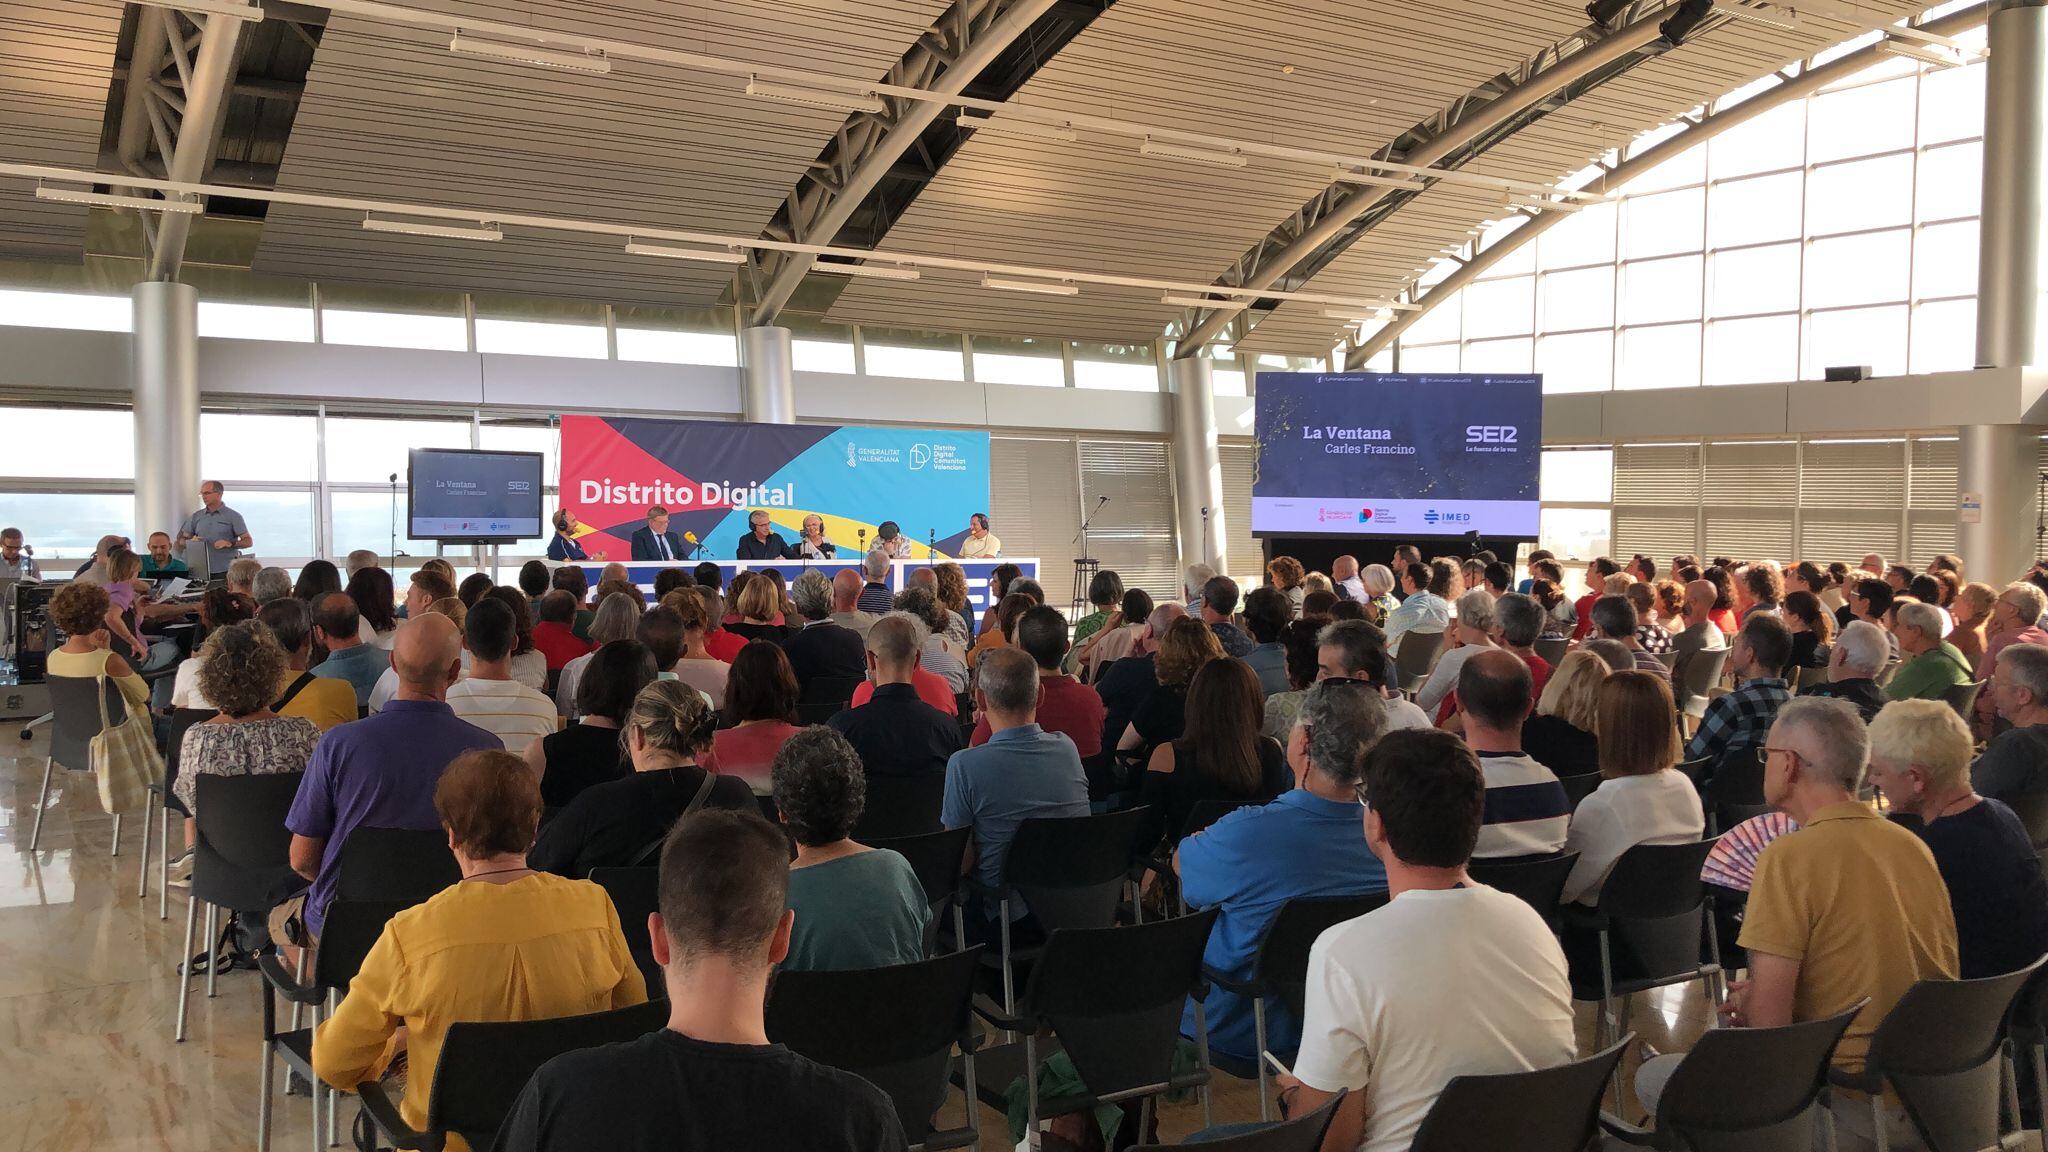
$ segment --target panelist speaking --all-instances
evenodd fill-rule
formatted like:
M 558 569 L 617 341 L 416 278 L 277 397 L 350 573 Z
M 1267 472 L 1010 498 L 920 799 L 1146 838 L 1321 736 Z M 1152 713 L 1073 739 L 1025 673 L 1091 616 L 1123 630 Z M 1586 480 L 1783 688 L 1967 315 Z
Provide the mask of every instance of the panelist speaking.
M 771 529 L 769 513 L 757 510 L 749 515 L 750 532 L 741 537 L 734 553 L 735 559 L 746 560 L 769 560 L 793 558 L 792 550 L 785 539 Z
M 646 526 L 635 531 L 630 538 L 631 559 L 635 561 L 666 561 L 684 558 L 684 547 L 681 538 L 669 529 L 670 514 L 666 508 L 657 505 L 648 509 Z

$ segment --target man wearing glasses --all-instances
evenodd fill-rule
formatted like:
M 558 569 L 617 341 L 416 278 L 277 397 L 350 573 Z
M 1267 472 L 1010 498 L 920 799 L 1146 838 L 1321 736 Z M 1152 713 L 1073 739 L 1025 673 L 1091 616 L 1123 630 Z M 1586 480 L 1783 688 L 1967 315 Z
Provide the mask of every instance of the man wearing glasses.
M 1771 841 L 1759 857 L 1739 940 L 1749 957 L 1749 980 L 1734 982 L 1719 1014 L 1733 1027 L 1777 1027 L 1831 1016 L 1869 998 L 1836 1047 L 1833 1064 L 1848 1073 L 1862 1070 L 1874 1029 L 1908 988 L 1919 979 L 1955 979 L 1959 970 L 1957 935 L 1948 893 L 1931 852 L 1918 837 L 1857 799 L 1869 758 L 1869 734 L 1862 719 L 1847 701 L 1801 698 L 1780 708 L 1759 752 L 1765 764 L 1764 798 L 1799 824 L 1800 831 Z M 1832 1105 L 1841 1149 L 1872 1147 L 1874 1140 L 1872 1100 L 1838 1088 Z M 1637 1097 L 1651 1110 L 1680 1057 L 1665 1056 L 1646 1061 L 1636 1083 Z M 1894 1147 L 1915 1147 L 1911 1125 L 1896 1104 L 1879 1104 Z
M 203 506 L 191 514 L 180 528 L 176 542 L 181 549 L 196 539 L 206 546 L 206 568 L 211 577 L 223 576 L 242 550 L 254 546 L 243 515 L 223 503 L 224 487 L 219 481 L 203 481 L 199 493 Z
M 2006 586 L 1996 598 L 1988 624 L 1984 658 L 1978 671 L 1983 680 L 1995 682 L 2000 654 L 2014 644 L 2048 645 L 2048 633 L 2039 626 L 2039 619 L 2048 607 L 2048 595 L 2030 581 L 2018 581 Z M 1996 735 L 2000 726 L 1993 692 L 1988 689 L 1980 692 L 1976 705 L 1978 736 L 1986 738 Z
M 1791 635 L 1777 616 L 1755 614 L 1743 623 L 1730 652 L 1729 662 L 1738 684 L 1735 690 L 1710 701 L 1699 728 L 1685 750 L 1686 760 L 1710 760 L 1707 772 L 1710 776 L 1729 752 L 1758 746 L 1790 694 L 1781 672 L 1791 656 Z

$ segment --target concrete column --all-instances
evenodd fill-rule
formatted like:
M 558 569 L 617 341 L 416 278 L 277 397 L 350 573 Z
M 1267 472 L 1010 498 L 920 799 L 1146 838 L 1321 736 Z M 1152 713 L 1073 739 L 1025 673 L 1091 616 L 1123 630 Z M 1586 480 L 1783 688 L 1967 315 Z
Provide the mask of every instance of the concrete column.
M 2048 10 L 2037 3 L 2009 0 L 1989 17 L 1987 78 L 1976 364 L 1985 367 L 2027 367 L 2042 363 L 2044 260 L 2044 191 L 2048 191 Z M 2017 577 L 2030 562 L 2034 527 L 2037 456 L 2033 429 L 2021 426 L 1972 425 L 1958 428 L 1958 550 L 1970 575 L 1996 585 Z
M 786 327 L 756 326 L 743 329 L 741 336 L 741 416 L 745 421 L 781 424 L 795 424 L 792 334 Z
M 139 547 L 152 530 L 174 533 L 188 511 L 197 507 L 200 475 L 198 346 L 196 316 L 197 290 L 188 284 L 147 280 L 132 288 L 131 370 L 135 444 L 135 520 L 132 538 Z
M 1221 573 L 1228 573 L 1225 551 L 1226 534 L 1219 449 L 1213 402 L 1213 360 L 1199 356 L 1168 361 L 1168 376 L 1173 395 L 1172 452 L 1180 561 L 1182 567 L 1199 562 L 1211 564 Z

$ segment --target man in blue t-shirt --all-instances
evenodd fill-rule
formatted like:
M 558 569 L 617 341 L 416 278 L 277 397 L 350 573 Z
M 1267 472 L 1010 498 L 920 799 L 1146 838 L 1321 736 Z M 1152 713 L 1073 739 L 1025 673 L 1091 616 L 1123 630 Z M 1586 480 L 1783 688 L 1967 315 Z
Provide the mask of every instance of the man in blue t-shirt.
M 1298 786 L 1263 807 L 1238 809 L 1180 844 L 1173 861 L 1189 906 L 1221 908 L 1205 948 L 1204 963 L 1237 979 L 1249 978 L 1260 940 L 1282 905 L 1291 898 L 1362 895 L 1387 889 L 1385 869 L 1366 844 L 1357 786 L 1364 752 L 1386 729 L 1386 714 L 1378 694 L 1355 681 L 1317 682 L 1305 696 L 1287 742 L 1287 759 Z M 1251 1002 L 1216 986 L 1204 1001 L 1211 1052 L 1251 1063 L 1259 1058 Z M 1268 1050 L 1290 1062 L 1299 1043 L 1301 1023 L 1273 999 L 1266 1008 Z M 1192 1037 L 1196 1026 L 1192 999 L 1184 1010 L 1182 1032 Z

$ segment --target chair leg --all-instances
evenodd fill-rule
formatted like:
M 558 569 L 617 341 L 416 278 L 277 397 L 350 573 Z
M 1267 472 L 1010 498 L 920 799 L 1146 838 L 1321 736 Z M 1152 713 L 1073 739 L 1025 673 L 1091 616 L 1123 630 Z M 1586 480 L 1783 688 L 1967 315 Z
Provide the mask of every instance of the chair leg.
M 146 899 L 147 891 L 147 882 L 150 859 L 150 844 L 153 832 L 148 811 L 144 809 L 141 821 L 144 832 L 144 842 L 138 867 L 138 899 Z
M 1038 1114 L 1038 1080 L 1036 1070 L 1037 1063 L 1035 1033 L 1027 1030 L 1024 1035 L 1027 1112 L 1025 1147 L 1031 1152 L 1039 1152 L 1041 1141 Z M 969 1100 L 969 1108 L 978 1106 L 977 1102 Z
M 1199 1066 L 1206 1075 L 1200 1089 L 1203 1114 L 1203 1128 L 1213 1127 L 1211 1083 L 1213 1077 L 1204 1004 L 1201 1000 L 1195 1000 L 1197 1056 Z
M 2042 1102 L 2043 1108 L 2048 1108 L 2048 1045 L 2029 1045 L 2031 1069 L 2036 1086 L 2037 1096 Z M 2044 1134 L 2044 1140 L 2048 1140 L 2048 1134 Z M 2044 1129 L 2048 1129 L 2048 1124 L 2044 1124 Z
M 1133 912 L 1134 924 L 1143 925 L 1143 911 L 1142 906 L 1143 894 L 1141 882 L 1127 881 L 1126 888 L 1132 895 L 1131 901 Z
M 54 760 L 47 756 L 29 848 L 32 853 L 37 850 L 41 828 L 43 823 L 47 802 Z
M 1874 1147 L 1877 1152 L 1888 1152 L 1888 1136 L 1883 1104 L 1883 1093 L 1877 1093 L 1870 1096 L 1872 1114 Z
M 2023 1130 L 2023 1121 L 2018 1091 L 2018 1076 L 2010 1040 L 2003 1045 L 2003 1052 L 2000 1061 L 2001 1084 L 2003 1091 L 2002 1102 L 2011 1117 L 2011 1128 L 2007 1129 L 2002 1118 L 1996 1130 L 2002 1147 L 2007 1131 L 2016 1134 Z
M 217 944 L 219 937 L 218 915 L 219 909 L 209 903 L 206 910 L 205 941 L 208 945 L 209 960 L 206 987 L 207 998 L 217 997 L 217 987 L 218 951 Z
M 1257 1085 L 1260 1109 L 1260 1121 L 1271 1121 L 1271 1101 L 1268 1089 L 1265 1057 L 1267 1036 L 1263 996 L 1254 996 L 1253 1005 L 1257 1051 L 1255 1058 Z
M 302 985 L 305 983 L 307 956 L 308 949 L 300 948 L 294 970 L 294 980 Z M 304 1005 L 294 1001 L 289 1028 L 296 1032 L 302 1025 Z M 317 1026 L 319 1015 L 316 1008 L 315 1015 L 315 1025 Z
M 331 1148 L 339 1145 L 338 1122 L 339 1092 L 330 1088 L 327 1093 L 326 1136 L 326 1146 Z M 322 1021 L 333 1014 L 338 1002 L 338 997 L 334 990 L 329 989 L 322 1016 Z
M 190 969 L 193 954 L 195 925 L 197 913 L 197 900 L 189 901 L 185 923 L 183 952 L 178 962 L 180 973 L 180 984 L 174 1038 L 178 1042 L 185 1041 L 189 998 L 192 979 Z
M 1012 962 L 1012 940 L 1007 897 L 999 903 L 1000 924 L 999 928 L 1002 957 L 1002 975 L 1004 999 L 1004 1011 L 1006 1016 L 1013 1016 L 1015 1011 L 1014 994 L 1014 976 Z
M 1817 1121 L 1820 1127 L 1821 1143 L 1821 1152 L 1838 1152 L 1839 1146 L 1832 1109 L 1832 1098 L 1824 1089 L 1818 1099 L 1818 1112 Z
M 122 815 L 117 813 L 113 817 L 113 821 L 110 852 L 110 856 L 118 857 L 120 848 L 120 838 L 122 822 Z
M 260 1091 L 257 1124 L 257 1152 L 268 1152 L 270 1140 L 274 1061 L 274 1052 L 268 1039 L 263 1042 L 263 1051 L 259 1084 Z
M 170 825 L 168 806 L 160 808 L 159 849 L 159 891 L 160 895 L 159 916 L 160 921 L 167 919 L 168 913 L 168 873 L 169 853 L 168 849 Z

